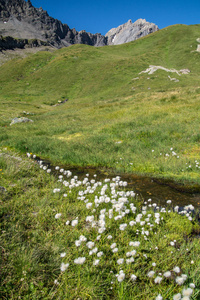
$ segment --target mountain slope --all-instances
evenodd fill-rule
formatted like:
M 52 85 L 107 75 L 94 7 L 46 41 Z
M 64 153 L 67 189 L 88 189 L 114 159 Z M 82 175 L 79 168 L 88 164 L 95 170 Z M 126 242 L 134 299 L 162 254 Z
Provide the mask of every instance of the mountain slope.
M 159 78 L 155 77 L 151 82 L 139 80 L 133 81 L 133 77 L 138 77 L 140 72 L 145 70 L 150 65 L 158 65 L 168 68 L 174 68 L 178 70 L 186 68 L 191 70 L 190 76 L 181 76 L 176 86 L 182 86 L 189 83 L 191 78 L 191 85 L 198 81 L 198 61 L 199 53 L 195 52 L 197 45 L 196 39 L 199 35 L 199 25 L 194 26 L 178 25 L 166 28 L 134 42 L 117 46 L 94 48 L 82 45 L 75 45 L 53 53 L 41 52 L 26 59 L 22 60 L 17 60 L 13 66 L 13 62 L 7 63 L 1 67 L 0 76 L 2 91 L 2 95 L 9 94 L 13 97 L 18 97 L 17 93 L 23 98 L 31 97 L 33 89 L 40 98 L 44 98 L 49 94 L 49 102 L 60 97 L 65 95 L 71 98 L 93 96 L 95 99 L 103 96 L 107 98 L 117 95 L 133 95 L 133 87 L 140 92 L 148 87 L 158 90 L 162 87 L 169 86 L 168 74 L 162 71 Z M 8 89 L 11 84 L 14 89 Z M 22 86 L 24 86 L 23 92 L 20 92 Z M 44 90 L 47 93 L 42 96 Z
M 73 165 L 95 166 L 110 167 L 121 172 L 148 174 L 185 181 L 199 182 L 200 175 L 196 163 L 200 161 L 199 148 L 199 96 L 200 92 L 199 57 L 200 53 L 196 51 L 199 37 L 200 25 L 187 26 L 183 25 L 176 25 L 164 29 L 130 43 L 115 46 L 93 47 L 86 45 L 75 45 L 52 52 L 42 51 L 30 56 L 5 63 L 0 69 L 0 145 L 17 148 L 18 150 L 32 152 L 56 162 Z M 10 125 L 12 118 L 25 116 L 35 121 L 30 123 Z M 158 70 L 153 73 L 147 73 L 150 65 Z M 188 69 L 187 75 L 179 71 L 183 69 Z
M 46 43 L 57 48 L 66 47 L 73 44 L 85 44 L 95 46 L 103 46 L 117 43 L 113 42 L 114 37 L 118 44 L 131 41 L 158 30 L 157 26 L 144 20 L 138 20 L 133 25 L 130 20 L 126 24 L 122 25 L 115 30 L 113 29 L 104 36 L 98 33 L 94 34 L 89 33 L 83 30 L 79 32 L 74 29 L 70 29 L 68 25 L 64 24 L 48 15 L 48 13 L 41 8 L 36 8 L 32 5 L 30 0 L 27 1 L 23 0 L 0 0 L 0 35 L 4 36 L 9 36 L 20 39 L 35 39 Z
M 64 47 L 77 43 L 86 44 L 97 46 L 102 46 L 106 44 L 106 38 L 100 34 L 93 34 L 85 32 L 84 30 L 79 32 L 74 29 L 70 29 L 68 25 L 60 23 L 62 22 L 49 16 L 48 13 L 41 8 L 36 8 L 32 5 L 30 0 L 27 1 L 23 0 L 0 0 L 0 35 L 5 36 L 11 36 L 16 38 L 27 39 L 37 39 L 46 42 L 50 45 L 57 47 L 57 48 Z

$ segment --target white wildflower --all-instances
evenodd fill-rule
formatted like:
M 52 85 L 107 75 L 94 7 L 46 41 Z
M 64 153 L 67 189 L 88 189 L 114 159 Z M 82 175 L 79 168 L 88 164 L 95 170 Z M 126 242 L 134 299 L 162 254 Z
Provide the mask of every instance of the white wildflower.
M 74 227 L 75 226 L 78 224 L 78 220 L 76 219 L 74 220 L 72 220 L 71 225 L 72 226 Z
M 160 293 L 156 298 L 155 300 L 162 300 L 163 298 Z
M 73 263 L 78 264 L 83 264 L 85 262 L 86 258 L 84 257 L 79 257 L 73 261 L 75 262 Z
M 191 297 L 190 296 L 192 295 L 193 291 L 193 290 L 194 289 L 190 288 L 185 289 L 185 287 L 182 291 L 182 295 L 185 296 Z
M 162 277 L 158 276 L 157 276 L 154 281 L 156 283 L 160 284 L 161 280 L 162 282 Z
M 130 277 L 132 281 L 135 281 L 137 278 L 137 276 L 133 274 L 131 274 L 131 277 Z
M 62 263 L 60 268 L 63 273 L 68 267 L 69 265 L 69 263 L 64 264 L 66 263 Z
M 112 235 L 108 235 L 107 238 L 108 239 L 112 239 Z
M 177 266 L 173 268 L 173 271 L 177 273 L 180 273 L 180 268 Z
M 94 247 L 95 243 L 91 241 L 90 241 L 86 243 L 86 246 L 90 249 L 92 249 Z
M 125 273 L 121 272 L 117 277 L 118 282 L 122 282 L 123 281 L 125 277 Z
M 119 265 L 124 263 L 124 259 L 122 258 L 121 258 L 117 260 L 117 262 Z
M 103 251 L 101 251 L 97 253 L 97 257 L 101 257 L 103 255 Z
M 97 259 L 93 261 L 93 265 L 96 266 L 99 264 L 100 260 L 98 259 Z
M 154 276 L 155 272 L 153 271 L 149 271 L 147 274 L 148 277 L 151 278 Z
M 55 216 L 56 219 L 59 219 L 60 218 L 62 214 L 61 213 L 57 213 Z
M 176 278 L 176 282 L 178 285 L 182 285 L 184 282 L 185 281 L 183 277 L 179 276 Z
M 78 248 L 81 244 L 81 240 L 75 240 L 75 244 Z
M 179 292 L 177 295 L 176 293 L 173 297 L 173 300 L 181 300 L 181 294 Z
M 81 235 L 79 238 L 79 240 L 85 242 L 83 241 L 87 241 L 87 238 L 85 236 Z
M 169 278 L 171 276 L 171 272 L 169 271 L 165 272 L 163 275 L 165 276 L 163 277 Z
M 60 257 L 65 257 L 66 255 L 65 251 L 64 253 L 62 253 L 61 252 Z

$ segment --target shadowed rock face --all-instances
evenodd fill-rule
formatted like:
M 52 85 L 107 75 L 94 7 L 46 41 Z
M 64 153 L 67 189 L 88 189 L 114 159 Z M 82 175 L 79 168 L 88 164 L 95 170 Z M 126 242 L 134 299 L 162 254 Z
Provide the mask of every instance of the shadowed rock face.
M 95 46 L 115 45 L 129 42 L 146 35 L 159 29 L 155 24 L 150 23 L 145 20 L 140 19 L 134 23 L 130 20 L 126 23 L 116 28 L 112 29 L 104 36 L 99 33 L 93 34 L 83 30 L 78 32 L 74 29 L 70 29 L 67 24 L 62 24 L 60 21 L 49 16 L 48 13 L 41 8 L 35 8 L 32 4 L 30 0 L 27 1 L 23 0 L 0 0 L 0 36 L 10 36 L 17 39 L 28 40 L 32 39 L 39 41 L 38 44 L 44 43 L 57 48 L 67 47 L 73 44 L 85 44 Z
M 135 22 L 133 24 L 131 20 L 130 20 L 126 23 L 116 28 L 111 29 L 105 36 L 109 39 L 108 40 L 107 44 L 110 45 L 117 45 L 133 41 L 139 38 L 147 35 L 151 33 L 159 30 L 157 26 L 157 25 L 148 22 L 144 19 L 139 19 Z
M 37 8 L 33 7 L 30 0 L 26 1 L 22 0 L 0 0 L 0 35 L 5 36 L 11 36 L 15 38 L 26 39 L 37 39 L 46 42 L 51 45 L 57 48 L 65 47 L 77 43 L 82 44 L 86 44 L 94 46 L 103 46 L 107 44 L 107 39 L 99 33 L 95 34 L 88 33 L 84 31 L 79 32 L 74 29 L 70 29 L 68 25 L 60 23 L 62 22 L 49 16 L 48 13 L 41 8 Z

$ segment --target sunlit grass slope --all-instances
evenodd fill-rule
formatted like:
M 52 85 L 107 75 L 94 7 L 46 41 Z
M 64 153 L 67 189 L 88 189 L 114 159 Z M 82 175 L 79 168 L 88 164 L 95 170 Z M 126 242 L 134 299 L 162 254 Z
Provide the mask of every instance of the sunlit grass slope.
M 76 165 L 89 165 L 112 168 L 119 171 L 152 174 L 156 176 L 168 177 L 178 180 L 189 180 L 195 183 L 199 181 L 199 169 L 198 165 L 200 145 L 199 120 L 199 98 L 200 86 L 199 63 L 200 53 L 196 52 L 197 44 L 196 39 L 200 37 L 200 25 L 187 26 L 183 25 L 175 25 L 130 43 L 122 45 L 96 48 L 84 45 L 76 45 L 52 52 L 41 51 L 24 59 L 18 59 L 7 62 L 0 68 L 0 136 L 1 144 L 17 148 L 22 151 L 34 152 L 53 161 Z M 166 68 L 179 70 L 187 68 L 191 71 L 188 75 L 167 72 L 162 70 L 157 71 L 151 75 L 144 73 L 138 74 L 147 69 L 150 65 L 162 66 Z M 12 118 L 26 115 L 27 111 L 34 123 L 18 124 L 9 127 Z M 52 106 L 66 98 L 70 100 L 59 106 Z M 178 79 L 178 82 L 172 81 L 168 76 Z

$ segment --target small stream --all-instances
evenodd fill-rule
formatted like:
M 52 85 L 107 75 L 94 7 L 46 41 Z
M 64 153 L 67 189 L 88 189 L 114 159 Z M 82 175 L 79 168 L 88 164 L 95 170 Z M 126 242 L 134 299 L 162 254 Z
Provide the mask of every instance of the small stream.
M 104 171 L 93 168 L 85 168 L 79 167 L 75 168 L 63 165 L 59 167 L 66 170 L 70 170 L 72 172 L 72 176 L 77 176 L 81 180 L 89 173 L 89 179 L 104 180 L 106 177 L 111 179 L 119 175 L 122 181 L 127 181 L 128 185 L 126 188 L 133 191 L 140 196 L 146 201 L 151 198 L 153 203 L 154 202 L 161 206 L 166 206 L 166 200 L 172 200 L 172 205 L 174 206 L 178 205 L 180 208 L 185 206 L 191 204 L 196 208 L 194 209 L 200 209 L 200 193 L 192 193 L 180 191 L 175 188 L 169 186 L 169 185 L 162 183 L 158 183 L 157 180 L 147 177 L 140 176 L 134 175 L 118 174 L 107 173 L 110 171 Z M 60 172 L 55 170 L 55 166 L 52 166 L 50 162 L 46 160 L 42 160 L 43 161 L 43 165 L 47 165 L 51 169 L 53 174 L 58 175 L 62 174 Z M 36 160 L 39 162 L 41 159 L 37 157 Z

